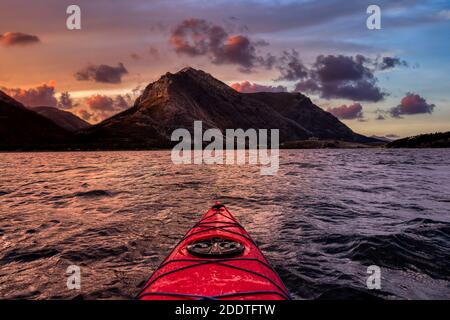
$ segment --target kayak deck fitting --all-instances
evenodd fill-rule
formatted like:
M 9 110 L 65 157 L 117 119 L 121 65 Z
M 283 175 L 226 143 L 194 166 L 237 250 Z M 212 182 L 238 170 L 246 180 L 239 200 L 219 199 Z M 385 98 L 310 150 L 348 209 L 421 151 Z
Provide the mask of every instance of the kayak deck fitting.
M 257 246 L 245 230 L 224 205 L 215 204 L 183 238 L 148 280 L 136 298 L 140 300 L 290 300 L 289 292 Z

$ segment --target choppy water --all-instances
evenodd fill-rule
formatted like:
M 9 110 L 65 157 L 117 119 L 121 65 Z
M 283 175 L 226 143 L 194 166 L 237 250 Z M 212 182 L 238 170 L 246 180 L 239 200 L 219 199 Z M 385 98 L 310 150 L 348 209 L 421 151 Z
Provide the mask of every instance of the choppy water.
M 274 266 L 295 298 L 299 299 L 326 298 L 354 298 L 372 295 L 392 299 L 450 299 L 450 150 L 282 150 L 280 172 L 275 176 L 259 176 L 259 168 L 250 166 L 176 166 L 171 163 L 169 152 L 30 153 L 0 155 L 0 298 L 53 298 L 132 298 L 146 279 L 182 236 L 217 198 L 222 200 L 241 221 Z M 66 269 L 71 264 L 80 265 L 82 274 L 81 291 L 69 291 L 66 287 Z M 370 264 L 382 267 L 381 291 L 367 291 L 366 286 L 367 268 Z

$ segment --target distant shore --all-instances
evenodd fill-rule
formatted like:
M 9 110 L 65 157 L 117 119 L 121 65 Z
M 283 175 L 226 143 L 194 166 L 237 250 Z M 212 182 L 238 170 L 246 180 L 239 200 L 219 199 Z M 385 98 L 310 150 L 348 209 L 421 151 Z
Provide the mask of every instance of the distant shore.
M 437 133 L 420 135 L 397 140 L 390 142 L 375 142 L 365 143 L 339 140 L 335 139 L 315 139 L 301 140 L 282 142 L 279 149 L 357 149 L 380 148 L 403 148 L 407 149 L 416 148 L 450 148 L 450 131 L 443 133 Z M 60 145 L 28 146 L 17 147 L 7 146 L 0 147 L 0 152 L 6 153 L 15 152 L 74 152 L 113 151 L 148 151 L 171 150 L 173 146 L 168 144 L 159 146 L 154 146 L 147 144 L 141 144 L 127 145 L 121 144 L 105 146 L 97 145 L 84 145 L 76 144 L 72 145 L 62 144 Z

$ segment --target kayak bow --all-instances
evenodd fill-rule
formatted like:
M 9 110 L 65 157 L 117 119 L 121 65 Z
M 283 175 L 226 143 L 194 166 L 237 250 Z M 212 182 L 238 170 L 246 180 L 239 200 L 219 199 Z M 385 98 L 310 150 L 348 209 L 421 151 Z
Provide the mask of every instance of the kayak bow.
M 225 206 L 216 203 L 184 237 L 153 274 L 147 282 L 137 297 L 141 300 L 252 300 L 285 300 L 290 299 L 288 291 L 276 273 L 246 231 L 228 210 Z

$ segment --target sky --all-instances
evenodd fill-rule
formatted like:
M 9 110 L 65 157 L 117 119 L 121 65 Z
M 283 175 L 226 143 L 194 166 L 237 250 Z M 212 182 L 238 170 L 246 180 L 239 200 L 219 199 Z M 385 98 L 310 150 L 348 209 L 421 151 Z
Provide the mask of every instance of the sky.
M 81 0 L 1 0 L 0 5 L 0 89 L 29 106 L 50 105 L 72 112 L 94 124 L 130 106 L 143 88 L 167 72 L 176 72 L 186 66 L 202 69 L 241 92 L 272 91 L 299 91 L 310 97 L 315 104 L 334 114 L 357 133 L 395 138 L 425 133 L 450 130 L 450 2 L 441 0 L 393 0 L 375 1 L 353 0 L 251 0 L 196 0 L 99 0 L 95 1 Z M 73 3 L 81 8 L 81 30 L 68 30 L 66 9 Z M 369 14 L 365 11 L 373 3 L 381 8 L 381 30 L 369 30 L 365 24 Z

